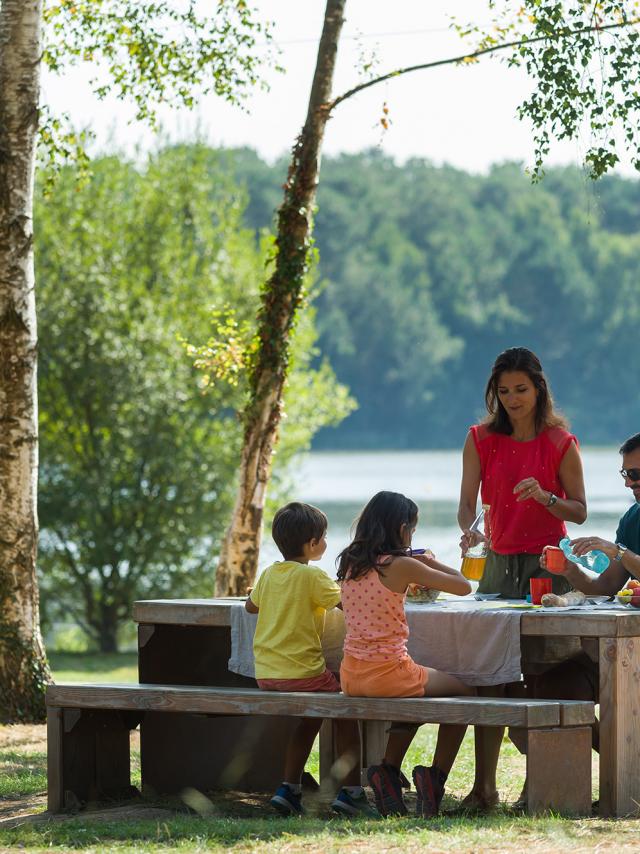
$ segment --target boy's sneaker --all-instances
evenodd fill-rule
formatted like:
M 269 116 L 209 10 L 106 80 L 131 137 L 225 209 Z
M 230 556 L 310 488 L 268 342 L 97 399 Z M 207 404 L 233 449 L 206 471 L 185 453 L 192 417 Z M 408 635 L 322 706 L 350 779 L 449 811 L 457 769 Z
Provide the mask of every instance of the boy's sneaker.
M 380 818 L 380 814 L 368 801 L 366 794 L 363 789 L 360 795 L 353 797 L 345 788 L 341 788 L 337 796 L 331 804 L 331 808 L 338 814 L 349 816 L 358 816 L 372 818 Z
M 420 817 L 429 818 L 437 815 L 444 793 L 444 774 L 436 767 L 427 767 L 420 765 L 414 768 L 412 774 L 417 797 L 416 804 L 416 815 Z
M 283 816 L 300 815 L 304 813 L 302 802 L 301 794 L 295 794 L 286 783 L 283 783 L 276 791 L 270 802 L 273 807 Z
M 399 771 L 394 767 L 385 763 L 370 766 L 367 771 L 367 778 L 374 794 L 377 809 L 382 816 L 397 815 L 407 815 L 407 810 L 403 797 Z

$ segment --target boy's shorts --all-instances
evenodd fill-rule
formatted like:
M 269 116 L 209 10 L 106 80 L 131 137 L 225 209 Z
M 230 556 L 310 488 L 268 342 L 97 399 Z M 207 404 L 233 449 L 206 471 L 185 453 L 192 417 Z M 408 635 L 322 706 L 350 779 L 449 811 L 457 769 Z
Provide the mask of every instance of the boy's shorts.
M 297 679 L 257 679 L 258 687 L 263 690 L 274 691 L 325 692 L 338 693 L 341 689 L 338 681 L 333 673 L 326 668 L 323 673 L 314 677 Z

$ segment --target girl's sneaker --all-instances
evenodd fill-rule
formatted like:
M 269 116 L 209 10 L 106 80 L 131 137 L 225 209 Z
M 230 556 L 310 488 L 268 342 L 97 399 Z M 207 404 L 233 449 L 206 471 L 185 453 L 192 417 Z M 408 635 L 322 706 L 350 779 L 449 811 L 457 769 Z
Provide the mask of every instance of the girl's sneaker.
M 387 764 L 383 764 L 370 766 L 367 771 L 367 779 L 373 791 L 378 811 L 382 816 L 397 815 L 407 815 L 407 809 L 403 799 L 399 769 Z
M 427 767 L 419 765 L 413 769 L 412 776 L 417 795 L 416 806 L 416 815 L 420 817 L 429 818 L 437 815 L 444 793 L 444 787 L 445 775 L 435 766 Z
M 305 812 L 302 803 L 301 795 L 294 793 L 290 787 L 286 783 L 282 783 L 270 801 L 271 804 L 282 816 L 301 815 Z
M 345 788 L 341 788 L 337 796 L 331 804 L 331 808 L 338 814 L 349 816 L 358 816 L 372 818 L 380 818 L 380 814 L 374 807 L 369 804 L 366 794 L 363 789 L 360 795 L 356 796 L 351 795 Z

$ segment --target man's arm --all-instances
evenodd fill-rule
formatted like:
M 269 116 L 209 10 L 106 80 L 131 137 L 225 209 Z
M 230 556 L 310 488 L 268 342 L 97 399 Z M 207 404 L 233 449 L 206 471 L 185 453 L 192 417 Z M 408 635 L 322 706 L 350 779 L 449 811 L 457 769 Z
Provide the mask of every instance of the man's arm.
M 611 563 L 602 574 L 598 575 L 583 569 L 570 561 L 565 561 L 565 577 L 574 588 L 588 595 L 603 595 L 612 596 L 619 591 L 626 582 L 627 574 L 621 564 L 617 562 Z
M 629 549 L 627 549 L 624 553 L 619 563 L 623 566 L 625 570 L 631 574 L 635 578 L 640 579 L 640 556 Z
M 254 604 L 249 595 L 245 602 L 245 608 L 248 613 L 255 614 L 259 613 L 259 608 Z
M 640 556 L 636 554 L 627 548 L 624 552 L 620 561 L 615 560 L 618 554 L 618 548 L 617 544 L 597 537 L 583 537 L 571 541 L 572 548 L 575 554 L 580 556 L 585 554 L 592 550 L 599 550 L 605 553 L 609 558 L 612 565 L 618 564 L 622 566 L 625 570 L 636 578 L 640 578 Z M 615 538 L 624 545 L 620 528 Z

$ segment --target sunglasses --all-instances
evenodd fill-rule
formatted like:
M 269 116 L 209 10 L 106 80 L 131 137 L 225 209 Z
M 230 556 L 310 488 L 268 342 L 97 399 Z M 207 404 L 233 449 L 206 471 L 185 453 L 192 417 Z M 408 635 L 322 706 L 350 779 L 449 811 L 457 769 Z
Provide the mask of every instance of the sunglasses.
M 632 468 L 626 469 L 622 468 L 620 471 L 621 476 L 634 482 L 640 481 L 640 468 Z

